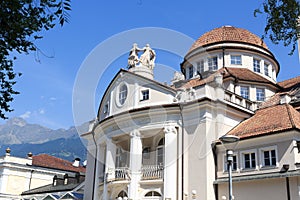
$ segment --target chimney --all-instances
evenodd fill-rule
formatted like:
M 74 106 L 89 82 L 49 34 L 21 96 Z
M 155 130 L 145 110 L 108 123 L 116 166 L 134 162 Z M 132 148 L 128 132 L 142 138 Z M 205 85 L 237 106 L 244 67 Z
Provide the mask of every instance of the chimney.
M 6 152 L 6 156 L 10 156 L 11 150 L 9 147 L 7 147 Z
M 72 165 L 75 167 L 79 167 L 80 163 L 80 158 L 75 158 L 75 159 Z
M 87 161 L 86 159 L 83 163 L 83 167 L 86 167 L 87 165 Z
M 284 94 L 280 96 L 280 104 L 286 104 L 290 103 L 291 99 L 291 98 L 288 94 Z
M 27 155 L 28 160 L 29 159 L 32 159 L 33 154 L 31 153 L 33 152 L 29 152 Z

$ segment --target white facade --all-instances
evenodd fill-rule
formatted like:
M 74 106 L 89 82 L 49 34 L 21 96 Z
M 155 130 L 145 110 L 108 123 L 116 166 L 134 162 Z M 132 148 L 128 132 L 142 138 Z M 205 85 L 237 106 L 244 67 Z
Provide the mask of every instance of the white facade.
M 89 151 L 87 172 L 84 196 L 86 200 L 95 199 L 126 199 L 143 200 L 152 199 L 177 200 L 204 199 L 208 200 L 221 199 L 226 195 L 227 186 L 222 181 L 227 175 L 223 167 L 224 149 L 215 149 L 215 141 L 245 119 L 251 117 L 262 102 L 266 101 L 279 91 L 279 87 L 276 82 L 276 77 L 279 71 L 279 64 L 273 55 L 267 48 L 248 42 L 239 43 L 235 41 L 219 41 L 202 47 L 198 47 L 188 52 L 181 66 L 182 72 L 185 76 L 184 81 L 178 72 L 172 81 L 173 86 L 167 86 L 154 81 L 151 76 L 145 77 L 139 70 L 142 65 L 133 66 L 129 71 L 120 70 L 107 89 L 100 104 L 97 118 L 93 122 L 89 132 L 83 135 L 89 142 L 88 147 Z M 255 141 L 248 141 L 255 144 L 252 149 L 256 152 L 260 151 L 264 146 Z M 244 191 L 246 186 L 240 185 L 240 190 Z M 237 153 L 243 156 L 243 149 Z M 281 151 L 280 147 L 276 147 L 276 151 Z

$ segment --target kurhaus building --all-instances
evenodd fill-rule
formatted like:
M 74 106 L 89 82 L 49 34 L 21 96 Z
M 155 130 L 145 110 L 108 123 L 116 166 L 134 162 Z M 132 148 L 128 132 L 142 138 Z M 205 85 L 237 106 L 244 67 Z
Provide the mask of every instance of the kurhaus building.
M 299 85 L 300 77 L 277 83 L 276 78 L 280 68 L 279 63 L 263 41 L 259 37 L 244 29 L 228 26 L 224 26 L 210 31 L 201 36 L 191 47 L 180 66 L 182 72 L 176 72 L 170 85 L 162 84 L 154 80 L 153 71 L 156 54 L 148 44 L 142 50 L 134 43 L 128 59 L 128 70 L 121 69 L 112 80 L 101 101 L 97 118 L 91 125 L 89 132 L 82 135 L 89 141 L 89 153 L 84 196 L 86 200 L 96 199 L 175 200 L 206 199 L 204 200 L 228 199 L 228 178 L 225 149 L 218 139 L 225 134 L 240 136 L 240 142 L 234 150 L 233 169 L 233 179 L 234 197 L 239 200 L 262 199 L 280 200 L 285 199 L 299 199 L 300 181 L 300 142 Z

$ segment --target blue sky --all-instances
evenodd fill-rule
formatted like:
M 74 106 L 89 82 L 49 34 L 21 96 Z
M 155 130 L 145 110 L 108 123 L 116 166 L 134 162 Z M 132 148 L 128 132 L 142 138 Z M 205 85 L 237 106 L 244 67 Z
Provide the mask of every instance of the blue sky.
M 210 1 L 189 0 L 185 1 L 175 0 L 171 1 L 147 0 L 117 0 L 107 1 L 91 0 L 87 1 L 73 0 L 70 23 L 61 28 L 57 27 L 53 30 L 42 33 L 44 38 L 36 43 L 43 53 L 32 53 L 28 55 L 19 56 L 15 66 L 16 71 L 23 73 L 15 87 L 22 94 L 15 96 L 15 101 L 11 104 L 15 111 L 7 115 L 10 117 L 21 116 L 31 123 L 37 123 L 52 128 L 67 128 L 73 125 L 72 102 L 72 95 L 75 78 L 82 63 L 92 50 L 99 44 L 117 34 L 131 29 L 147 27 L 160 27 L 178 31 L 196 40 L 200 36 L 206 32 L 224 25 L 230 25 L 246 29 L 260 36 L 264 33 L 265 15 L 254 17 L 253 12 L 256 8 L 261 7 L 261 1 L 254 1 L 248 0 L 244 1 L 236 0 L 222 1 L 224 0 Z M 300 68 L 297 50 L 293 56 L 289 56 L 290 47 L 285 47 L 281 44 L 277 45 L 272 44 L 269 40 L 265 40 L 269 48 L 275 55 L 281 66 L 281 70 L 278 77 L 280 81 L 300 75 Z M 98 105 L 107 84 L 118 70 L 127 66 L 127 56 L 121 55 L 103 75 L 96 92 L 95 105 Z M 163 65 L 172 66 L 175 70 L 179 70 L 180 59 L 170 59 L 162 52 L 156 56 Z M 101 55 L 98 62 L 101 68 Z M 86 121 L 91 120 L 92 116 L 86 118 Z M 129 51 L 132 46 L 127 46 Z M 111 46 L 112 50 L 117 47 Z M 38 57 L 40 62 L 35 61 Z

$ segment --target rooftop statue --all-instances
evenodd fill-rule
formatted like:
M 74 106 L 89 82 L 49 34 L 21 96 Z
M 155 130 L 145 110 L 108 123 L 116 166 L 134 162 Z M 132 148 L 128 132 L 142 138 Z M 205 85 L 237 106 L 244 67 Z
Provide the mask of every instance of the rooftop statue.
M 155 63 L 156 54 L 154 50 L 152 49 L 151 48 L 149 44 L 148 44 L 142 49 L 139 48 L 136 43 L 134 43 L 132 48 L 130 51 L 128 59 L 128 68 L 137 67 L 139 63 L 144 66 L 149 68 L 149 69 L 153 70 Z M 143 52 L 139 59 L 138 57 L 138 52 L 141 52 L 139 51 L 143 51 Z
M 139 51 L 141 51 L 143 50 L 139 48 L 136 43 L 134 43 L 132 49 L 130 51 L 128 59 L 128 68 L 134 67 L 139 63 L 138 54 Z

